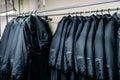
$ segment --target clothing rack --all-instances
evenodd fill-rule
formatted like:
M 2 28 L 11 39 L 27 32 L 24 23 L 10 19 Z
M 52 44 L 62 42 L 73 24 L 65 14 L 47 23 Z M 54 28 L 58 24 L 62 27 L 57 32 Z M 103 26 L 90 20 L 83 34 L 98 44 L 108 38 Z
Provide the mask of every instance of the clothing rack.
M 68 15 L 72 15 L 77 14 L 75 15 L 80 14 L 93 13 L 94 13 L 98 14 L 96 13 L 101 12 L 103 14 L 102 12 L 106 12 L 110 13 L 110 11 L 117 11 L 117 13 L 119 9 L 120 11 L 120 8 L 114 8 L 112 9 L 108 8 L 110 9 L 105 9 L 97 10 L 89 11 L 77 12 L 69 13 L 57 14 L 44 15 L 43 17 L 46 16 L 55 16 Z M 42 16 L 41 15 L 41 17 L 42 17 Z
M 120 0 L 112 0 L 110 1 L 105 1 L 93 3 L 86 4 L 80 5 L 76 5 L 64 7 L 52 9 L 46 10 L 36 11 L 38 10 L 35 11 L 27 12 L 14 15 L 9 15 L 9 17 L 13 17 L 21 15 L 27 15 L 36 14 L 34 15 L 46 12 L 51 12 L 63 10 L 70 9 L 83 7 L 97 5 L 104 4 L 116 2 L 120 2 Z M 120 10 L 120 8 L 116 8 L 112 9 L 106 9 L 98 10 L 90 11 L 78 12 L 68 13 L 56 14 L 42 15 L 44 14 L 40 15 L 41 17 L 44 16 L 42 17 L 47 16 L 58 16 L 62 15 L 75 14 L 76 13 L 77 14 L 90 13 L 100 12 L 113 11 Z
M 43 15 L 39 15 L 42 17 L 48 18 L 46 17 L 49 16 L 55 16 L 68 15 L 72 15 L 77 14 L 75 15 L 80 14 L 85 14 L 90 13 L 94 13 L 98 14 L 96 13 L 101 12 L 103 15 L 103 12 L 107 12 L 110 13 L 110 11 L 117 11 L 117 13 L 120 9 L 120 8 L 111 8 L 113 9 L 108 8 L 110 9 L 105 9 L 97 10 L 87 11 L 75 12 L 71 13 L 67 13 L 55 14 Z M 9 15 L 9 17 L 13 17 L 17 15 Z M 23 15 L 31 15 L 29 14 L 23 13 L 25 14 Z M 19 16 L 18 14 L 17 16 Z M 35 15 L 36 15 L 36 14 L 35 13 Z

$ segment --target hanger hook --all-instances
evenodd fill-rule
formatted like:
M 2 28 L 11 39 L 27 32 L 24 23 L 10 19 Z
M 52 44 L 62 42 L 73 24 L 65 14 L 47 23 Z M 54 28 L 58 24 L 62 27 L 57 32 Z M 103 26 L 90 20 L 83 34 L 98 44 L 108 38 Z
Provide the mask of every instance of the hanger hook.
M 37 10 L 35 10 L 34 14 L 37 15 Z
M 110 7 L 108 10 L 108 14 L 110 14 Z
M 69 16 L 71 16 L 71 13 L 68 13 Z
M 29 13 L 31 12 L 27 12 L 27 15 L 31 14 Z
M 17 14 L 21 16 L 21 13 Z
M 103 9 L 101 9 L 101 13 L 103 16 Z
M 17 15 L 21 16 L 23 14 L 20 13 Z
M 96 10 L 96 15 L 98 15 L 98 10 Z
M 71 13 L 73 14 L 74 17 L 75 12 Z
M 25 11 L 24 16 L 26 16 L 26 12 Z
M 25 15 L 26 17 L 26 13 L 25 11 Z
M 37 15 L 37 11 L 36 9 L 35 15 Z
M 25 13 L 24 11 L 24 15 L 25 17 Z
M 117 8 L 117 13 L 118 15 L 119 8 Z
M 78 13 L 79 12 L 76 12 L 76 17 Z
M 29 11 L 28 14 L 29 15 L 32 13 Z
M 72 14 L 72 16 L 74 16 L 74 12 L 70 14 Z
M 22 16 L 24 16 L 24 13 L 22 13 Z
M 33 11 L 31 11 L 30 14 L 31 16 L 33 13 Z
M 81 17 L 82 12 L 79 12 L 79 13 Z
M 24 16 L 26 16 L 26 13 L 24 11 Z
M 25 14 L 26 17 L 27 13 L 27 11 Z

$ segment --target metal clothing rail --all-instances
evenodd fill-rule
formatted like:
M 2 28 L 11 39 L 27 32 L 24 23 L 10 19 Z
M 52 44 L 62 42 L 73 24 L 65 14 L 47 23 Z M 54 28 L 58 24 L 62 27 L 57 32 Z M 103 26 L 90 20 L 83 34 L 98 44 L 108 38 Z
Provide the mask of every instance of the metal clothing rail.
M 22 13 L 14 15 L 8 15 L 14 17 L 12 16 L 26 15 L 34 14 L 38 14 L 46 12 L 51 12 L 63 10 L 70 9 L 83 7 L 97 5 L 104 4 L 116 2 L 120 2 L 120 0 L 113 0 L 109 1 L 105 1 L 93 3 L 86 4 L 80 5 L 76 5 L 64 7 L 52 9 L 46 10 L 36 11 L 38 10 L 24 13 Z M 55 16 L 64 15 L 68 15 L 68 13 L 64 13 L 62 14 L 55 14 L 45 15 L 41 14 L 40 16 Z M 97 11 L 86 11 L 84 12 L 75 12 L 78 13 L 91 13 L 89 12 L 93 13 Z M 110 9 L 110 11 L 114 11 L 117 9 Z M 102 10 L 104 11 L 108 11 L 108 9 L 104 9 L 106 10 Z M 99 12 L 101 12 L 101 10 L 96 10 Z M 119 7 L 118 10 L 120 10 Z M 70 14 L 71 14 L 71 13 L 70 12 Z
M 114 8 L 112 9 L 108 8 L 110 9 L 105 9 L 97 10 L 87 11 L 79 12 L 67 13 L 59 14 L 55 14 L 43 15 L 43 17 L 46 16 L 55 16 L 68 15 L 72 15 L 77 14 L 75 15 L 80 14 L 93 13 L 99 14 L 98 13 L 98 12 L 102 12 L 100 13 L 103 14 L 103 12 L 107 12 L 110 13 L 110 11 L 114 11 L 118 12 L 119 9 L 120 11 L 120 8 Z M 41 17 L 42 17 L 42 16 L 41 15 Z
M 120 9 L 120 8 L 114 8 L 110 9 L 111 8 L 107 9 L 103 9 L 99 10 L 85 11 L 77 12 L 67 13 L 63 13 L 59 14 L 58 12 L 58 14 L 54 14 L 44 15 L 38 15 L 42 17 L 49 16 L 55 16 L 68 15 L 75 15 L 80 14 L 81 16 L 81 14 L 94 13 L 98 14 L 98 12 L 102 12 L 100 13 L 103 14 L 103 12 L 108 12 L 110 15 L 110 11 L 114 11 L 118 12 Z M 19 16 L 21 15 L 9 15 L 9 17 L 12 17 Z M 31 12 L 30 14 L 25 14 L 21 16 L 27 15 L 31 15 Z M 35 13 L 35 15 L 36 15 L 36 14 Z

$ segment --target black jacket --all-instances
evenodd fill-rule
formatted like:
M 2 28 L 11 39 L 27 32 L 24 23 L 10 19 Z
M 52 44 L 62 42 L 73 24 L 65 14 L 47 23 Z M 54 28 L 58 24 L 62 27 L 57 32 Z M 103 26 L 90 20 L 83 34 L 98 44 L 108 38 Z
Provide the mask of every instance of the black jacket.
M 76 42 L 78 39 L 81 33 L 84 26 L 85 21 L 84 17 L 80 16 L 80 18 L 79 16 L 80 22 L 78 26 L 78 29 L 77 29 L 74 41 L 74 65 L 75 63 L 74 68 L 76 69 L 74 69 L 77 74 L 78 72 L 78 68 L 77 57 L 76 52 L 77 54 L 76 50 L 77 48 L 76 44 L 77 46 Z
M 62 34 L 61 38 L 60 45 L 58 53 L 58 57 L 56 63 L 56 69 L 62 70 L 62 69 L 66 67 L 66 65 L 62 65 L 63 64 L 65 64 L 62 62 L 67 60 L 63 59 L 67 56 L 64 56 L 64 51 L 65 39 L 68 27 L 69 23 L 70 25 L 71 20 L 70 18 L 69 20 L 70 16 L 68 16 L 67 20 L 64 25 L 63 28 Z M 64 63 L 66 64 L 66 62 Z
M 2 78 L 1 76 L 1 80 L 48 80 L 50 77 L 48 65 L 49 50 L 52 36 L 47 24 L 44 20 L 37 16 L 25 16 L 23 17 L 18 17 L 14 19 L 7 25 L 9 27 L 6 27 L 4 34 L 2 38 L 3 41 L 1 41 L 0 46 L 1 54 L 1 58 L 0 71 Z M 5 49 L 5 46 L 2 48 L 2 44 L 3 45 L 7 45 Z M 8 38 L 8 40 L 4 39 L 7 38 Z M 5 50 L 6 51 L 1 51 L 3 50 L 1 49 Z M 6 43 L 4 42 L 5 40 L 6 42 Z
M 55 33 L 52 40 L 50 48 L 49 59 L 49 65 L 53 67 L 54 66 L 55 66 L 57 60 L 59 48 L 60 46 L 61 37 L 62 35 L 63 27 L 67 19 L 66 17 L 63 17 L 60 22 L 59 22 Z
M 113 67 L 117 68 L 114 70 L 117 70 L 115 74 L 116 74 L 116 78 L 119 79 L 120 79 L 120 57 L 119 59 L 120 55 L 120 20 L 118 15 L 116 14 L 118 13 L 114 13 L 113 17 L 111 18 L 114 18 L 114 24 L 115 22 L 114 27 L 115 27 L 114 30 L 114 39 L 115 37 L 114 41 L 115 45 L 114 43 L 115 48 L 113 48 L 117 51 L 115 51 L 116 55 L 113 56 L 115 56 L 114 59 L 115 63 L 118 63 L 113 65 L 116 65 Z
M 95 55 L 95 64 L 96 78 L 98 80 L 104 80 L 108 79 L 107 73 L 106 70 L 106 61 L 105 50 L 105 46 L 104 37 L 105 33 L 104 30 L 105 32 L 105 27 L 108 22 L 107 17 L 108 16 L 102 16 L 102 17 L 98 25 L 98 27 L 95 37 L 94 45 Z
M 4 55 L 4 53 L 7 47 L 8 41 L 9 38 L 8 38 L 10 34 L 10 31 L 12 27 L 8 27 L 11 26 L 14 24 L 14 19 L 12 19 L 6 26 L 6 27 L 3 33 L 2 37 L 0 41 L 0 61 L 2 61 L 2 59 Z M 1 66 L 1 62 L 0 63 Z M 5 44 L 7 45 L 4 45 Z
M 117 42 L 118 42 L 118 48 L 117 49 L 118 49 L 118 52 L 117 53 L 118 53 L 118 57 L 117 57 L 118 61 L 117 60 L 118 64 L 117 64 L 117 67 L 118 67 L 117 69 L 118 69 L 118 75 L 120 80 L 120 24 L 119 24 L 119 29 L 118 29 L 118 37 L 117 37 L 118 39 L 117 39 Z M 120 23 L 120 22 L 119 22 Z
M 68 29 L 68 33 L 66 35 L 65 44 L 64 51 L 64 55 L 65 53 L 67 63 L 68 69 L 73 69 L 74 67 L 74 47 L 73 49 L 74 45 L 74 40 L 77 29 L 80 21 L 77 16 L 74 16 L 72 19 L 71 25 L 69 31 Z
M 76 54 L 76 59 L 78 67 L 78 70 L 80 74 L 85 75 L 86 75 L 86 63 L 85 58 L 86 56 L 85 49 L 87 37 L 90 29 L 91 23 L 92 22 L 91 18 L 87 18 L 85 22 L 84 26 L 80 35 L 78 38 L 78 40 L 76 42 L 76 50 L 75 48 L 76 51 L 75 56 Z
M 117 76 L 116 68 L 117 70 L 116 66 L 117 68 L 116 63 L 117 65 L 116 61 L 117 57 L 116 58 L 117 53 L 117 49 L 116 44 L 117 41 L 115 40 L 117 40 L 115 36 L 117 36 L 115 28 L 117 28 L 114 18 L 112 18 L 106 26 L 105 29 L 105 51 L 107 63 L 108 75 L 109 80 L 114 80 L 118 79 Z
M 86 52 L 87 66 L 87 75 L 89 79 L 92 78 L 90 79 L 94 79 L 95 75 L 95 71 L 94 68 L 95 70 L 94 63 L 94 54 L 95 56 L 93 49 L 93 45 L 95 37 L 96 31 L 98 26 L 98 22 L 99 22 L 97 17 L 93 15 L 90 17 L 93 18 L 93 21 L 92 21 L 90 30 L 88 34 L 88 37 L 86 43 Z

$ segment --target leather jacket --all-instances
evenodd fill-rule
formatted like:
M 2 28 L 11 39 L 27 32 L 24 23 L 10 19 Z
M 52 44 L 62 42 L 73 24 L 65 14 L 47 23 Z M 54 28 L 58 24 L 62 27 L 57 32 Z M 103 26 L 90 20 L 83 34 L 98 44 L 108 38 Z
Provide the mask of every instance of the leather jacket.
M 41 19 L 40 17 L 36 16 L 26 16 L 22 17 L 18 17 L 8 24 L 5 30 L 7 30 L 6 31 L 3 36 L 4 36 L 2 39 L 5 39 L 4 37 L 6 37 L 8 38 L 8 42 L 5 40 L 7 42 L 7 46 L 4 50 L 4 55 L 1 54 L 1 63 L 0 72 L 2 77 L 0 78 L 3 80 L 48 80 L 50 77 L 48 65 L 49 49 L 51 41 L 52 36 L 50 30 L 46 27 L 48 27 L 46 22 Z M 2 41 L 1 40 L 0 49 L 3 49 L 1 48 L 3 44 L 5 45 L 5 43 L 6 42 Z M 39 74 L 41 75 L 36 75 Z M 5 42 L 3 43 L 1 42 Z M 46 76 L 48 77 L 45 77 Z
M 96 31 L 98 26 L 98 22 L 99 22 L 97 17 L 93 15 L 91 17 L 93 20 L 91 24 L 91 26 L 90 30 L 88 34 L 88 37 L 86 43 L 86 52 L 87 66 L 87 75 L 89 79 L 93 79 L 94 80 L 95 76 L 95 72 L 94 68 L 95 70 L 94 63 L 94 57 L 95 55 L 93 49 L 93 44 L 95 37 Z
M 76 49 L 77 49 L 76 44 L 77 46 L 76 42 L 78 39 L 82 31 L 84 23 L 85 23 L 85 21 L 84 17 L 81 16 L 79 17 L 80 21 L 80 25 L 79 23 L 78 28 L 75 36 L 74 45 L 74 62 L 75 66 L 74 64 L 75 68 L 76 69 L 74 69 L 77 74 L 78 72 L 78 68 L 77 57 L 76 52 L 77 54 Z
M 10 29 L 12 28 L 8 26 L 12 26 L 14 23 L 14 19 L 12 19 L 6 26 L 6 27 L 3 33 L 2 37 L 0 41 L 0 65 L 3 64 L 1 62 L 4 55 L 4 53 L 7 47 L 8 41 L 9 38 L 8 38 L 10 34 Z M 7 45 L 4 45 L 5 44 Z M 0 66 L 0 67 L 1 67 L 2 66 Z
M 66 65 L 65 65 L 61 65 L 65 63 L 66 64 L 66 62 L 63 61 L 66 61 L 66 56 L 64 56 L 64 51 L 65 39 L 68 28 L 69 24 L 71 23 L 71 19 L 70 18 L 72 17 L 68 16 L 68 18 L 66 19 L 68 19 L 65 23 L 63 27 L 63 30 L 61 38 L 60 45 L 58 53 L 58 57 L 56 63 L 56 69 L 62 70 L 62 69 L 66 67 Z M 65 58 L 65 59 L 64 60 L 64 58 Z M 64 62 L 64 63 L 63 63 L 63 62 Z
M 64 51 L 65 57 L 66 55 L 67 66 L 68 66 L 67 70 L 70 69 L 70 70 L 74 68 L 74 63 L 73 65 L 74 61 L 74 47 L 73 49 L 74 45 L 74 40 L 77 29 L 80 21 L 77 16 L 75 16 L 72 18 L 72 22 L 69 30 L 67 31 L 69 31 L 66 35 L 65 44 Z
M 55 33 L 52 40 L 50 48 L 49 59 L 49 65 L 53 67 L 54 66 L 55 66 L 57 60 L 59 48 L 60 47 L 60 43 L 62 34 L 63 28 L 64 25 L 67 20 L 67 18 L 65 17 L 63 17 L 60 22 L 59 22 Z
M 108 23 L 107 16 L 104 16 L 104 14 L 99 22 L 97 31 L 95 37 L 94 44 L 95 58 L 95 69 L 96 73 L 95 71 L 96 75 L 97 76 L 95 76 L 97 80 L 107 80 L 108 78 L 106 70 L 106 61 L 105 50 L 104 39 L 104 35 L 105 27 L 107 24 Z
M 92 19 L 90 18 L 86 18 L 86 20 L 83 28 L 81 33 L 76 42 L 76 50 L 75 48 L 76 51 L 75 56 L 76 54 L 76 59 L 78 67 L 78 71 L 81 75 L 85 76 L 86 74 L 86 64 L 85 57 L 86 59 L 85 47 L 88 34 L 89 31 L 91 26 Z

